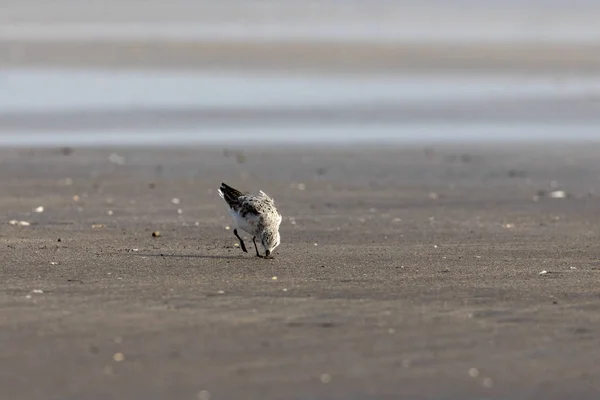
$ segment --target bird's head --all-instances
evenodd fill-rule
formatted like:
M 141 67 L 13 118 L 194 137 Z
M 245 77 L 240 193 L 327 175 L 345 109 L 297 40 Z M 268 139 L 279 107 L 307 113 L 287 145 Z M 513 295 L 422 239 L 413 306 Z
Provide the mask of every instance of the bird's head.
M 264 230 L 261 236 L 261 242 L 265 250 L 266 256 L 269 257 L 272 252 L 279 246 L 280 242 L 280 235 L 278 231 Z

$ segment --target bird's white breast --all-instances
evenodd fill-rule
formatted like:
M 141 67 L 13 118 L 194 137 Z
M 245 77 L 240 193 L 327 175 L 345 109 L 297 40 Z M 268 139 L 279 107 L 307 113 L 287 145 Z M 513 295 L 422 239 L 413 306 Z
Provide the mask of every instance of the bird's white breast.
M 230 209 L 230 213 L 232 216 L 235 226 L 253 236 L 257 234 L 257 227 L 258 217 L 252 214 L 247 214 L 245 219 L 239 213 L 232 209 Z

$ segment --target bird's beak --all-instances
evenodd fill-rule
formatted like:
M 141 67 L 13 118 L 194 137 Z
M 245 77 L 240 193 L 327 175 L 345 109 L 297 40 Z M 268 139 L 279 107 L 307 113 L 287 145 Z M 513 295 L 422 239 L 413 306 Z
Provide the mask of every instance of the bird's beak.
M 271 252 L 270 250 L 267 250 L 265 251 L 266 257 L 269 257 Z

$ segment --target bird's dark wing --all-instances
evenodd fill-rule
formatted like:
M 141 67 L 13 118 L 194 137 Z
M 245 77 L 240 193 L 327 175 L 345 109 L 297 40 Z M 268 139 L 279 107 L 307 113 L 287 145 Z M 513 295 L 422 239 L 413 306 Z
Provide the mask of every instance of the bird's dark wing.
M 224 199 L 230 207 L 236 210 L 241 206 L 240 198 L 245 195 L 236 189 L 233 188 L 222 182 L 220 189 L 219 189 Z

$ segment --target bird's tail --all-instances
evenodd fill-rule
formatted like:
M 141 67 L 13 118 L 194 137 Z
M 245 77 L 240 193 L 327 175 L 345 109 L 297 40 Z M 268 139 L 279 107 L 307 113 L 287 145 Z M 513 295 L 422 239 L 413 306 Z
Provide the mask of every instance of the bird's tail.
M 243 193 L 231 187 L 224 183 L 222 183 L 221 186 L 218 191 L 220 196 L 230 205 L 235 204 L 240 196 L 243 196 Z

